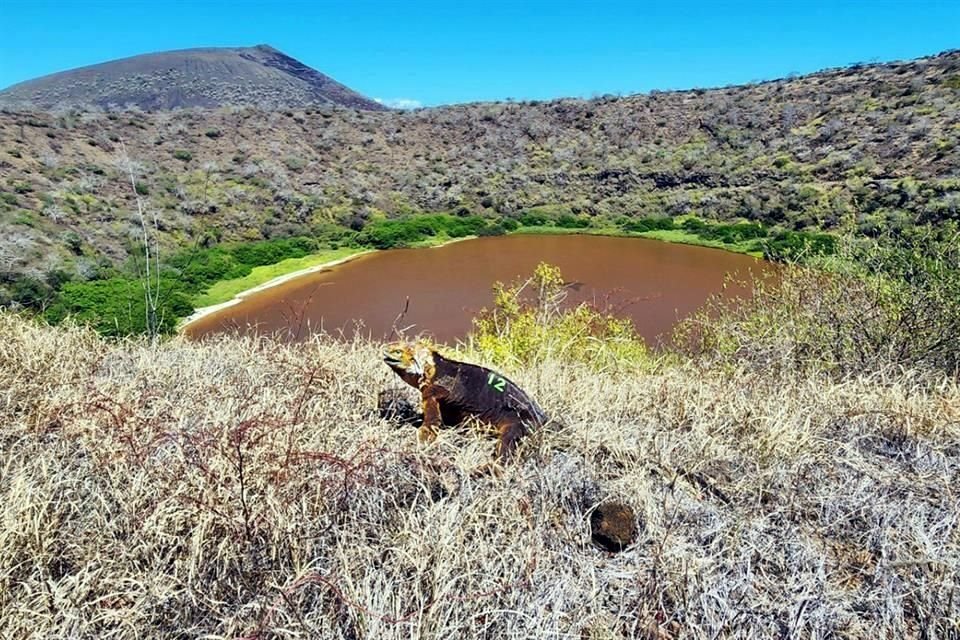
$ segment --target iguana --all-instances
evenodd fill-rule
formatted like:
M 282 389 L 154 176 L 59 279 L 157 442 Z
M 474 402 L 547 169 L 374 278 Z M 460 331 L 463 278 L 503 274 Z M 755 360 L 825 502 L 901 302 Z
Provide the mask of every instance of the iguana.
M 439 428 L 444 425 L 455 426 L 472 416 L 496 429 L 498 437 L 495 453 L 497 460 L 506 461 L 511 457 L 519 440 L 533 429 L 543 426 L 548 418 L 537 403 L 515 384 L 498 373 L 487 368 L 446 358 L 423 341 L 413 342 L 395 342 L 386 346 L 383 353 L 385 362 L 405 382 L 420 391 L 423 414 L 423 422 L 418 432 L 420 442 L 431 442 L 437 437 Z

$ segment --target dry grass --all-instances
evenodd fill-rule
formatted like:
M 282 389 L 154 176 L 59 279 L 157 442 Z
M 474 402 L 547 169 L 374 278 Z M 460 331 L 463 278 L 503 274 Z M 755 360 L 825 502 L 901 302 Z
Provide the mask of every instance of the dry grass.
M 960 634 L 960 390 L 956 381 L 912 374 L 851 376 L 841 381 L 741 370 L 729 375 L 678 364 L 652 374 L 617 377 L 554 361 L 509 373 L 566 424 L 531 437 L 520 461 L 499 478 L 469 474 L 489 457 L 491 443 L 471 434 L 450 431 L 429 449 L 418 449 L 414 434 L 377 419 L 376 391 L 397 384 L 371 344 L 323 340 L 292 346 L 248 339 L 204 343 L 106 342 L 81 329 L 44 329 L 7 313 L 0 316 L 0 636 L 14 638 L 244 637 L 249 638 L 772 638 L 957 638 Z M 607 554 L 590 545 L 589 512 L 600 500 L 623 498 L 642 518 L 639 543 L 620 554 Z

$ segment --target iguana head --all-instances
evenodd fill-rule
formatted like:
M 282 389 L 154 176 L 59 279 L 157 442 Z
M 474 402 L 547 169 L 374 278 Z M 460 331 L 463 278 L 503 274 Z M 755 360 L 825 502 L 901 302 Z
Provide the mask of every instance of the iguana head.
M 412 386 L 419 388 L 423 382 L 432 379 L 435 369 L 433 355 L 435 351 L 426 343 L 420 340 L 414 343 L 402 341 L 388 344 L 383 351 L 384 361 L 406 382 Z

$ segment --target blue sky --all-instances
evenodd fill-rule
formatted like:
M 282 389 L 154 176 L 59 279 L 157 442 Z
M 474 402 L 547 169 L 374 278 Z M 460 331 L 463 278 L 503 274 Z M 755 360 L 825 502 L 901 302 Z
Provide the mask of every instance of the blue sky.
M 313 2 L 88 0 L 0 0 L 0 87 L 61 70 L 152 51 L 203 46 L 239 46 L 268 43 L 370 97 L 428 105 L 484 100 L 537 99 L 735 84 L 861 62 L 912 58 L 960 47 L 960 0 L 825 2 L 778 1 L 760 2 L 589 2 L 539 1 L 437 2 L 393 1 Z

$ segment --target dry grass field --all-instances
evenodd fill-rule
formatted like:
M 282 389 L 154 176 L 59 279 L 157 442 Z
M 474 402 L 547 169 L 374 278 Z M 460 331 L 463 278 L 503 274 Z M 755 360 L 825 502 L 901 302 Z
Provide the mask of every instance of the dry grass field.
M 466 431 L 446 430 L 436 444 L 421 449 L 412 429 L 396 427 L 377 416 L 377 391 L 401 385 L 380 360 L 378 345 L 321 338 L 298 345 L 250 339 L 109 342 L 84 329 L 50 328 L 0 312 L 0 637 L 7 638 L 789 638 L 959 638 L 960 630 L 960 387 L 955 377 L 889 368 L 838 377 L 682 360 L 644 368 L 592 366 L 548 358 L 507 373 L 564 422 L 527 440 L 519 460 L 499 476 L 470 473 L 489 459 L 492 443 Z M 591 545 L 590 512 L 606 500 L 623 500 L 639 514 L 640 538 L 622 553 L 608 553 Z

